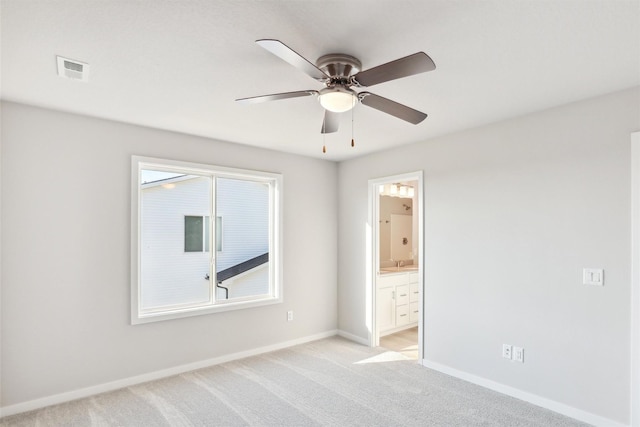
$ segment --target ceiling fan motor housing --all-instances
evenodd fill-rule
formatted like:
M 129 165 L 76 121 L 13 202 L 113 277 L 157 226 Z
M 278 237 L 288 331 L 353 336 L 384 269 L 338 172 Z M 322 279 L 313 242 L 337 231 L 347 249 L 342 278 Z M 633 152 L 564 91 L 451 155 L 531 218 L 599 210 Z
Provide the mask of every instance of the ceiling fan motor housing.
M 316 62 L 317 67 L 333 78 L 340 79 L 347 79 L 351 76 L 357 74 L 362 68 L 361 62 L 356 58 L 352 56 L 344 54 L 328 54 L 319 58 Z

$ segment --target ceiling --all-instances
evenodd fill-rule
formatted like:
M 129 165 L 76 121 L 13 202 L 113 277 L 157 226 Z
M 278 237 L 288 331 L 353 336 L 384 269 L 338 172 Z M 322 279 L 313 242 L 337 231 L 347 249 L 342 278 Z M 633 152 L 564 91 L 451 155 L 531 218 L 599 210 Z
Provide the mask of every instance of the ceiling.
M 337 161 L 343 160 L 603 94 L 640 85 L 640 0 L 524 0 L 310 1 L 4 0 L 0 3 L 1 23 L 1 99 L 92 116 Z M 350 147 L 352 113 L 342 113 L 340 130 L 323 138 L 320 132 L 324 110 L 313 96 L 252 105 L 236 104 L 235 98 L 319 88 L 323 86 L 253 42 L 262 38 L 278 39 L 312 62 L 326 53 L 344 53 L 360 58 L 364 70 L 424 50 L 438 66 L 434 71 L 376 85 L 366 90 L 430 114 L 428 118 L 416 126 L 358 104 L 353 113 L 355 148 Z M 90 77 L 87 83 L 57 77 L 56 54 L 90 64 Z

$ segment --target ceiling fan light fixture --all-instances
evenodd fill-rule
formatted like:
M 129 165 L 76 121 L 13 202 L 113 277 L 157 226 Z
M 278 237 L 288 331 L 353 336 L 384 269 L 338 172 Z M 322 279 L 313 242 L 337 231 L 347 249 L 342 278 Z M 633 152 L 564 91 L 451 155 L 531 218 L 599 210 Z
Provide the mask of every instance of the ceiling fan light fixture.
M 249 104 L 315 95 L 325 110 L 323 123 L 321 129 L 322 134 L 337 132 L 339 127 L 339 113 L 352 111 L 356 104 L 361 104 L 415 125 L 421 123 L 428 115 L 407 106 L 375 94 L 361 90 L 358 88 L 370 86 L 434 70 L 436 65 L 425 52 L 418 52 L 362 71 L 362 63 L 355 57 L 341 53 L 332 53 L 321 56 L 314 64 L 282 42 L 275 39 L 260 39 L 255 42 L 272 54 L 290 64 L 325 86 L 322 90 L 302 90 L 236 99 L 237 102 Z M 355 146 L 353 131 L 353 113 L 351 119 L 351 147 Z M 394 186 L 396 195 L 400 190 Z M 352 89 L 357 87 L 358 91 Z
M 320 104 L 327 110 L 338 113 L 349 111 L 355 106 L 357 99 L 356 93 L 350 89 L 338 87 L 334 87 L 332 88 L 326 88 L 320 91 L 319 98 Z

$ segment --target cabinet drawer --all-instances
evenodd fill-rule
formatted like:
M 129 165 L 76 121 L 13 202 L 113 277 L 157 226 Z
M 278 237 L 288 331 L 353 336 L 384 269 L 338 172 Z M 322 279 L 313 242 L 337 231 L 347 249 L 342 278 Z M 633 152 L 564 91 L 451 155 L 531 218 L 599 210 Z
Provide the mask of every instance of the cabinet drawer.
M 417 322 L 419 319 L 419 306 L 418 302 L 412 302 L 409 306 L 409 321 L 412 322 Z
M 409 283 L 418 283 L 419 281 L 419 273 L 415 272 L 416 273 L 409 273 Z
M 418 283 L 414 283 L 410 284 L 410 291 L 409 289 L 410 295 L 410 302 L 415 302 L 419 301 L 419 287 Z
M 398 326 L 410 323 L 410 309 L 408 304 L 404 305 L 398 306 L 396 308 L 396 326 Z
M 396 287 L 396 304 L 397 306 L 407 304 L 409 303 L 410 294 L 409 289 L 409 285 L 402 285 Z

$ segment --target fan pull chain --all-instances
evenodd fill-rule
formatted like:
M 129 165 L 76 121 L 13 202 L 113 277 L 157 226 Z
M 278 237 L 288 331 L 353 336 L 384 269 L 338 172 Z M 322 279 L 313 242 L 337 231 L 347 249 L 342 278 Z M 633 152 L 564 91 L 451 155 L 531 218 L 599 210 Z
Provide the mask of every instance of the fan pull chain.
M 323 129 L 322 133 L 323 137 L 323 145 L 322 152 L 325 153 L 326 153 L 326 120 L 323 120 Z
M 353 113 L 354 108 L 352 108 L 351 111 L 351 122 L 352 120 L 351 126 L 351 131 L 352 135 L 351 142 L 351 147 L 353 147 L 355 146 L 354 141 L 354 111 Z

